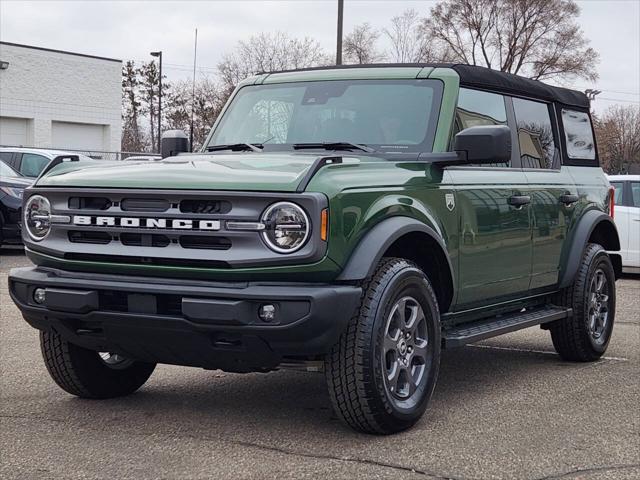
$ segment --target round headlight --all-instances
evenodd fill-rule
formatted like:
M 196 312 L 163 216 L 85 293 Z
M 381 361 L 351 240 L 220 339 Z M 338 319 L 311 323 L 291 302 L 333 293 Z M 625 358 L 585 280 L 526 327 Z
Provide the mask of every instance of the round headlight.
M 266 244 L 273 250 L 279 253 L 291 253 L 301 248 L 306 242 L 309 236 L 310 230 L 310 226 L 307 215 L 303 209 L 294 203 L 286 202 L 279 202 L 267 207 L 261 219 L 266 228 L 261 233 Z
M 50 230 L 50 220 L 51 210 L 50 203 L 47 198 L 39 195 L 34 195 L 27 200 L 24 209 L 24 225 L 30 237 L 36 241 L 40 241 L 46 237 Z

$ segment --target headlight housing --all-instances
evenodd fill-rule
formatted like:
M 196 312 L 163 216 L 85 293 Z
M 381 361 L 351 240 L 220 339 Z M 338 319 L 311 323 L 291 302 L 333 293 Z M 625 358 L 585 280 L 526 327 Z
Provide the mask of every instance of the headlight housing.
M 0 187 L 0 190 L 9 196 L 18 199 L 22 199 L 24 190 L 23 188 L 12 187 L 8 187 L 2 186 L 4 187 Z
M 47 236 L 50 230 L 51 208 L 49 200 L 41 195 L 34 195 L 28 199 L 24 207 L 24 225 L 30 237 L 36 241 L 41 241 Z
M 311 228 L 306 212 L 299 206 L 290 202 L 279 202 L 269 206 L 263 214 L 261 220 L 265 227 L 261 234 L 268 247 L 274 251 L 280 253 L 291 253 L 296 251 L 303 247 L 308 240 Z

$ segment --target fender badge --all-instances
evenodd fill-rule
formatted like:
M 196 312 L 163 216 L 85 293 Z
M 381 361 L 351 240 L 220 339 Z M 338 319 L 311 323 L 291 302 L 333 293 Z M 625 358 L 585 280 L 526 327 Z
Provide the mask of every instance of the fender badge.
M 445 200 L 446 206 L 449 211 L 453 211 L 455 207 L 455 199 L 454 194 L 450 193 L 446 193 L 448 194 L 445 194 Z

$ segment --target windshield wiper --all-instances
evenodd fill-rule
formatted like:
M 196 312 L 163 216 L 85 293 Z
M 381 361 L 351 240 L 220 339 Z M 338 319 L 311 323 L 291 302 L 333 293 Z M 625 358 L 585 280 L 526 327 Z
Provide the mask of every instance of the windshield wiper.
M 207 146 L 206 151 L 220 151 L 224 150 L 239 151 L 246 151 L 261 152 L 263 147 L 261 144 L 239 143 L 229 144 L 213 145 Z
M 318 142 L 316 143 L 299 143 L 293 144 L 293 148 L 297 150 L 300 149 L 316 149 L 339 150 L 360 150 L 368 153 L 372 153 L 376 152 L 376 150 L 366 145 L 362 144 L 358 144 L 347 142 Z

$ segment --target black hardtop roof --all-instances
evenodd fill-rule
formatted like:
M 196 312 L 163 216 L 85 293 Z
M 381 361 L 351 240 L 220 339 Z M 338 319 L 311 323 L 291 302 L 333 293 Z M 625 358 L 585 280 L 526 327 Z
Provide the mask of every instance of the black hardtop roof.
M 479 66 L 451 63 L 380 63 L 374 64 L 338 65 L 297 69 L 280 72 L 263 72 L 276 74 L 288 72 L 339 69 L 367 68 L 402 67 L 421 67 L 450 68 L 456 71 L 460 78 L 461 85 L 489 90 L 514 95 L 535 98 L 586 109 L 590 109 L 590 104 L 586 95 L 582 92 L 565 88 L 552 86 L 537 80 L 533 80 L 528 78 Z

